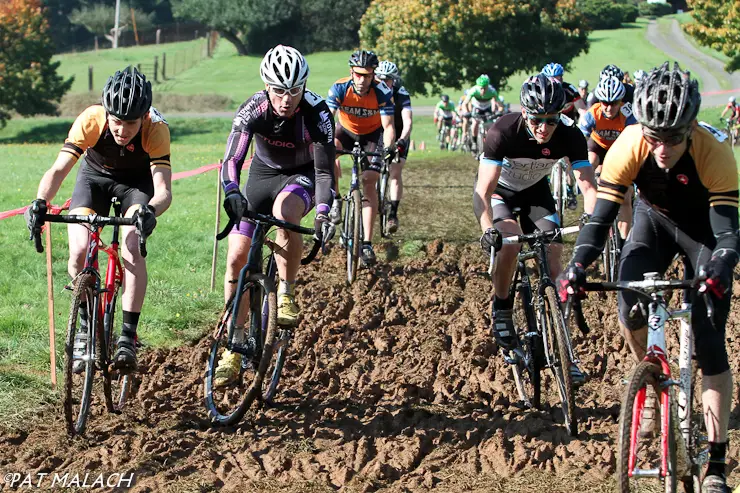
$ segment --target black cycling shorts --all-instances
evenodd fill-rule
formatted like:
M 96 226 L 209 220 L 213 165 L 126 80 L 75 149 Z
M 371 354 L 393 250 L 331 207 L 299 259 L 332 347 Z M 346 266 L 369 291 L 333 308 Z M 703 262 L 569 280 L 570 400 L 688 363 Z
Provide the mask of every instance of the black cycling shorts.
M 597 154 L 600 160 L 600 164 L 603 164 L 605 156 L 606 156 L 607 150 L 594 141 L 593 139 L 589 138 L 587 142 L 587 147 L 588 151 Z
M 81 159 L 76 181 L 70 205 L 70 210 L 81 208 L 87 208 L 102 216 L 109 216 L 113 197 L 118 198 L 122 205 L 124 215 L 132 206 L 148 204 L 154 194 L 154 189 L 152 176 L 149 170 L 136 173 L 122 173 L 115 176 L 109 175 L 96 170 L 84 159 Z
M 702 233 L 705 237 L 693 237 L 678 228 L 676 224 L 638 198 L 635 204 L 633 224 L 620 258 L 619 281 L 642 280 L 645 272 L 657 272 L 663 276 L 677 253 L 686 257 L 686 278 L 692 278 L 698 267 L 706 263 L 711 257 L 716 241 L 711 234 Z M 692 307 L 691 321 L 695 339 L 695 347 L 698 364 L 704 375 L 717 375 L 730 369 L 725 344 L 724 331 L 730 307 L 730 295 L 720 300 L 714 300 L 714 322 L 716 330 L 709 321 L 704 300 L 693 291 L 691 299 Z M 637 330 L 648 325 L 639 308 L 631 314 L 632 308 L 641 297 L 645 302 L 650 300 L 630 291 L 620 291 L 618 297 L 620 322 L 630 330 Z
M 342 148 L 349 151 L 353 148 L 355 141 L 359 141 L 362 148 L 370 152 L 377 152 L 382 153 L 384 147 L 382 126 L 369 134 L 361 135 L 357 135 L 342 127 L 338 121 L 336 127 L 335 139 L 338 140 Z M 368 170 L 380 173 L 381 168 L 381 157 L 374 156 L 362 161 L 362 171 Z M 376 147 L 372 150 L 367 148 L 368 143 L 375 143 Z
M 520 208 L 519 220 L 523 233 L 528 234 L 536 230 L 545 231 L 552 231 L 559 227 L 560 223 L 556 209 L 556 205 L 546 177 L 535 184 L 521 191 L 514 191 L 498 185 L 491 199 L 491 203 L 493 210 L 493 224 L 505 219 L 515 219 L 512 208 Z M 552 241 L 562 244 L 562 239 L 559 237 Z
M 254 212 L 266 215 L 272 215 L 273 202 L 282 191 L 292 193 L 302 198 L 304 205 L 304 217 L 313 208 L 315 191 L 315 170 L 313 161 L 299 168 L 284 170 L 277 169 L 270 167 L 254 155 L 250 166 L 247 180 L 241 189 L 248 202 L 248 210 Z M 233 228 L 231 233 L 252 237 L 254 230 L 254 223 L 243 218 L 239 225 Z
M 489 115 L 493 114 L 493 110 L 491 105 L 490 107 L 484 109 L 473 107 L 472 110 L 471 114 L 473 117 L 478 116 L 482 116 Z

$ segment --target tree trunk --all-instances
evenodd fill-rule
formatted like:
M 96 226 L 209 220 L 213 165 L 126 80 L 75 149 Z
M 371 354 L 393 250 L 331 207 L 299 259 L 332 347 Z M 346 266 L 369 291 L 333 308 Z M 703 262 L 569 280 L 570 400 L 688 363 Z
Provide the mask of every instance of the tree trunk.
M 240 56 L 246 56 L 248 53 L 246 45 L 244 44 L 234 32 L 225 30 L 220 30 L 219 33 L 227 40 L 233 44 L 236 48 Z

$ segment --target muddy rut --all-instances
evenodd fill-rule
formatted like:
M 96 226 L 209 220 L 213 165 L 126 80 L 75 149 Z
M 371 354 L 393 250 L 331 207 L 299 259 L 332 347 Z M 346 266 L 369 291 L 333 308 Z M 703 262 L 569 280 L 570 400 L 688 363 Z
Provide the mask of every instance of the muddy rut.
M 577 351 L 591 379 L 578 393 L 579 437 L 568 437 L 556 406 L 537 411 L 523 409 L 517 402 L 509 368 L 503 362 L 488 331 L 491 286 L 482 254 L 476 246 L 447 244 L 435 240 L 416 259 L 386 264 L 362 273 L 351 288 L 344 285 L 343 258 L 339 250 L 303 270 L 297 295 L 305 318 L 294 339 L 275 407 L 254 409 L 238 427 L 214 429 L 208 423 L 202 401 L 203 376 L 208 346 L 207 337 L 191 347 L 148 351 L 141 357 L 139 387 L 124 415 L 108 415 L 99 399 L 95 402 L 85 437 L 70 439 L 65 435 L 61 409 L 47 409 L 19 429 L 0 431 L 0 471 L 135 473 L 134 491 L 535 491 L 612 491 L 616 461 L 615 446 L 622 380 L 633 365 L 616 326 L 616 304 L 613 297 L 592 295 L 585 312 L 592 330 L 587 336 L 576 335 Z M 728 328 L 728 349 L 736 373 L 740 359 L 738 311 L 735 303 Z M 734 402 L 731 428 L 737 428 L 740 409 Z M 738 458 L 738 442 L 733 440 L 728 457 Z M 555 394 L 546 394 L 552 404 L 556 403 Z M 546 377 L 545 388 L 553 388 Z

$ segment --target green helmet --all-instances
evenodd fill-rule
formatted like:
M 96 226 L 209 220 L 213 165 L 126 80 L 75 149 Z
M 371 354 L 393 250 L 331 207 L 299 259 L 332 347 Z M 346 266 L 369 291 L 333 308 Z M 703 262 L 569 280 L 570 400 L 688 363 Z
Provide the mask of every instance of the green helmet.
M 489 85 L 490 83 L 490 78 L 485 74 L 481 74 L 476 80 L 476 85 L 480 87 L 485 87 Z

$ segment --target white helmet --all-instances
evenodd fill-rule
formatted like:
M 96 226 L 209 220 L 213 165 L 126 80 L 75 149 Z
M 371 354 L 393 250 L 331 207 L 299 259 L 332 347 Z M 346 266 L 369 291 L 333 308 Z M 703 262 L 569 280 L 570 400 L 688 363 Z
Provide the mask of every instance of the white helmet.
M 729 97 L 729 103 L 734 103 L 736 100 L 737 99 L 733 96 Z
M 643 70 L 638 70 L 633 73 L 633 74 L 635 82 L 638 82 L 647 76 L 646 72 Z
M 389 77 L 395 80 L 401 79 L 398 68 L 395 63 L 385 60 L 380 62 L 378 66 L 375 70 L 375 74 L 381 79 L 386 79 L 384 78 Z
M 598 84 L 594 92 L 595 97 L 600 101 L 609 103 L 621 100 L 624 96 L 626 92 L 625 88 L 622 82 L 614 76 L 609 76 L 601 79 Z
M 303 55 L 296 49 L 288 46 L 278 45 L 268 51 L 262 61 L 260 67 L 260 76 L 265 84 L 285 89 L 290 89 L 305 84 L 309 74 L 309 67 Z
M 579 88 L 588 88 L 589 84 L 587 80 L 584 79 L 579 81 Z

